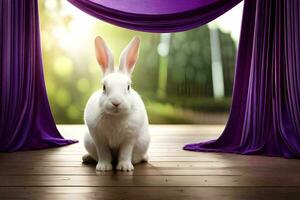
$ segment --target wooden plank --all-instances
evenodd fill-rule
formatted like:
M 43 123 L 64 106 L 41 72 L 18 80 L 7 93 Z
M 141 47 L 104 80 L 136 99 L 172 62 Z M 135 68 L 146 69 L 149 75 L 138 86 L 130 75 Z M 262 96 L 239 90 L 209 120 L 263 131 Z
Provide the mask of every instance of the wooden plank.
M 150 149 L 183 149 L 184 145 L 188 144 L 186 143 L 156 143 L 152 142 L 154 143 L 150 143 Z M 60 148 L 65 148 L 65 150 L 84 150 L 84 147 L 82 143 L 75 143 L 77 144 L 73 144 L 68 146 L 62 147 L 57 147 Z
M 141 164 L 145 167 L 149 165 L 151 166 L 162 167 L 196 167 L 200 168 L 207 167 L 218 167 L 233 166 L 238 165 L 240 164 L 232 163 L 226 163 L 215 161 L 207 161 L 187 162 L 182 162 L 174 161 L 176 162 L 168 161 L 151 161 L 147 164 Z M 81 162 L 75 162 L 69 161 L 71 162 L 58 161 L 48 162 L 50 161 L 43 162 L 45 161 L 38 161 L 34 162 L 22 162 L 22 166 L 27 167 L 76 167 L 80 167 L 86 165 L 80 161 Z M 3 162 L 2 164 L 1 162 L 1 167 L 5 168 L 12 167 L 16 167 L 20 166 L 20 162 Z M 254 166 L 258 166 L 256 165 L 251 165 Z
M 280 162 L 291 163 L 296 163 L 300 164 L 299 160 L 293 159 L 287 159 L 274 157 L 258 156 L 252 156 L 250 155 L 246 156 L 234 154 L 216 153 L 191 152 L 187 151 L 182 151 L 177 153 L 167 152 L 160 152 L 162 153 L 156 152 L 150 154 L 150 161 L 212 161 L 229 162 L 227 161 L 233 162 L 237 161 L 262 162 L 275 162 L 282 163 Z M 55 161 L 57 162 L 61 161 L 62 162 L 81 162 L 81 158 L 83 154 L 79 153 L 71 154 L 63 154 L 48 153 L 47 150 L 42 151 L 31 151 L 27 152 L 5 153 L 0 153 L 0 163 L 15 162 L 49 162 Z
M 38 155 L 31 155 L 26 158 L 19 156 L 11 157 L 13 156 L 6 156 L 8 157 L 1 156 L 0 162 L 2 163 L 13 162 L 20 162 L 24 163 L 29 162 L 29 163 L 44 162 L 81 162 L 82 160 L 81 155 L 44 155 L 46 156 Z M 185 162 L 191 162 L 208 161 L 223 162 L 230 161 L 234 162 L 234 159 L 236 159 L 239 157 L 226 158 L 210 156 L 193 156 L 189 157 L 185 156 L 178 156 L 174 157 L 166 155 L 161 155 L 163 156 L 151 156 L 149 157 L 149 161 L 165 161 L 176 162 L 180 161 Z M 251 159 L 240 159 L 247 161 L 251 161 Z
M 197 157 L 205 159 L 212 158 L 207 161 L 233 161 L 231 162 L 237 161 L 266 162 L 276 162 L 280 163 L 284 162 L 293 163 L 298 163 L 300 168 L 300 162 L 296 159 L 288 159 L 276 157 L 259 156 L 251 155 L 230 154 L 224 153 L 205 152 L 201 152 L 185 151 L 181 149 L 150 149 L 148 153 L 150 158 L 158 159 L 160 157 L 192 157 L 197 158 Z M 17 159 L 15 160 L 22 159 L 26 156 L 30 157 L 35 160 L 46 161 L 53 161 L 57 158 L 58 161 L 62 159 L 77 161 L 81 161 L 80 159 L 83 155 L 87 153 L 85 150 L 72 150 L 66 151 L 62 148 L 55 148 L 57 149 L 52 149 L 37 151 L 33 151 L 10 153 L 0 153 L 0 162 L 8 160 L 14 161 L 12 160 Z M 23 160 L 26 161 L 27 159 Z M 44 160 L 49 159 L 50 160 Z
M 39 157 L 44 157 L 51 158 L 49 157 L 60 159 L 61 157 L 68 158 L 80 157 L 88 152 L 84 151 L 75 151 L 71 152 L 57 151 L 36 151 L 34 152 L 23 152 L 4 154 L 0 154 L 0 162 L 3 158 L 3 162 L 6 159 L 12 158 L 17 159 L 22 158 L 22 160 L 24 155 L 29 156 L 40 160 L 43 159 Z M 187 157 L 216 158 L 223 158 L 225 154 L 215 153 L 211 153 L 195 152 L 179 150 L 169 151 L 168 150 L 162 151 L 156 150 L 158 151 L 152 152 L 154 151 L 149 151 L 149 157 Z M 229 154 L 228 157 L 230 159 L 237 159 L 241 157 L 241 159 L 246 159 L 245 156 Z
M 0 157 L 0 162 L 20 162 L 20 161 L 24 162 L 47 161 L 62 161 L 66 162 L 73 161 L 81 161 L 82 154 L 69 155 L 57 154 L 59 155 L 51 154 L 45 154 L 37 152 L 35 153 L 31 153 L 27 152 L 29 153 L 21 153 L 5 154 L 1 154 Z M 243 160 L 248 159 L 244 157 L 246 156 L 234 155 L 227 155 L 225 159 L 224 156 L 225 155 L 221 154 L 190 153 L 190 155 L 195 155 L 193 156 L 187 156 L 189 153 L 181 155 L 172 154 L 167 152 L 165 153 L 154 153 L 149 156 L 150 161 L 222 161 L 226 159 L 227 160 L 234 160 L 239 158 Z M 27 155 L 27 157 L 23 156 Z
M 81 186 L 85 187 L 106 186 L 119 186 L 126 187 L 130 186 L 139 187 L 167 187 L 172 186 L 189 187 L 193 186 L 204 187 L 216 187 L 220 186 L 225 187 L 287 187 L 294 187 L 292 186 L 300 187 L 300 180 L 298 176 L 290 176 L 286 175 L 282 176 L 120 176 L 116 175 L 110 176 L 69 176 L 65 175 L 61 176 L 52 176 L 43 175 L 39 176 L 0 176 L 0 187 L 15 186 L 56 186 L 62 187 L 65 186 Z
M 82 155 L 86 153 L 86 150 L 81 148 L 82 149 L 68 149 L 58 148 L 54 149 L 54 148 L 52 149 L 48 149 L 46 152 L 45 150 L 37 151 L 33 154 L 46 154 L 44 153 L 51 155 L 51 154 L 60 155 Z M 179 153 L 184 154 L 182 153 L 189 154 L 199 154 L 199 152 L 197 152 L 185 151 L 180 148 L 170 149 L 156 149 L 150 148 L 148 152 L 151 153 Z M 0 152 L 0 158 L 2 154 Z
M 153 165 L 164 165 L 164 163 L 174 163 L 174 166 L 179 164 L 182 165 L 189 165 L 193 166 L 196 165 L 206 167 L 214 166 L 227 167 L 253 167 L 253 171 L 263 167 L 270 168 L 274 168 L 278 170 L 285 169 L 296 169 L 294 170 L 300 169 L 300 162 L 296 160 L 269 160 L 247 159 L 249 160 L 229 159 L 227 160 L 225 159 L 205 158 L 189 157 L 151 157 L 149 162 Z M 21 159 L 9 161 L 14 158 L 4 160 L 0 159 L 1 161 L 0 169 L 3 167 L 18 166 L 21 161 L 22 166 L 81 166 L 82 164 L 81 156 L 69 158 L 68 154 L 65 157 L 69 159 L 63 159 L 63 155 L 60 159 L 45 159 L 41 160 L 35 159 L 29 159 L 23 160 Z
M 42 156 L 33 156 L 23 159 L 25 158 L 19 157 L 14 157 L 16 158 L 9 157 L 1 158 L 0 160 L 1 164 L 3 162 L 19 162 L 17 163 L 23 162 L 21 163 L 27 162 L 31 163 L 40 162 L 44 162 L 48 161 L 53 162 L 53 161 L 64 162 L 80 162 L 82 161 L 81 156 L 71 156 L 57 155 L 51 156 L 53 155 L 48 155 L 44 157 Z M 206 157 L 171 157 L 165 156 L 167 157 L 162 156 L 160 157 L 150 157 L 149 160 L 152 161 L 184 161 L 182 162 L 189 161 L 222 161 L 222 159 Z
M 148 164 L 150 165 L 165 167 L 205 167 L 209 166 L 214 167 L 221 167 L 226 166 L 221 162 L 203 161 L 202 163 L 201 161 L 195 162 L 160 162 L 152 161 Z M 36 161 L 38 162 L 24 162 L 23 161 L 22 166 L 27 167 L 73 167 L 80 167 L 86 165 L 81 162 L 59 162 L 55 161 L 51 162 L 42 162 Z M 1 167 L 5 169 L 6 168 L 14 168 L 20 166 L 20 162 L 4 162 L 6 163 L 1 163 Z
M 294 164 L 300 167 L 300 161 L 296 159 L 288 159 L 276 157 L 257 156 L 249 155 L 226 154 L 224 153 L 209 153 L 197 152 L 179 151 L 178 153 L 174 152 L 164 152 L 160 153 L 158 152 L 150 153 L 150 161 L 171 161 L 175 162 L 177 161 L 190 162 L 194 162 L 198 161 L 203 162 L 203 161 L 226 162 L 246 162 L 250 164 L 253 163 L 257 164 L 262 163 L 263 165 L 269 163 L 283 164 L 281 163 L 290 164 Z M 64 153 L 62 150 L 61 153 L 57 154 L 52 151 L 49 154 L 47 150 L 41 151 L 18 152 L 14 153 L 0 153 L 0 162 L 3 164 L 8 163 L 19 162 L 21 161 L 25 163 L 30 162 L 81 162 L 81 158 L 84 153 Z
M 151 135 L 151 139 L 152 143 L 154 141 L 160 143 L 171 143 L 176 142 L 174 143 L 188 142 L 193 141 L 197 142 L 200 140 L 205 141 L 203 140 L 208 140 L 218 138 L 214 135 L 208 134 L 204 135 L 204 134 L 195 135 L 197 134 L 191 135 L 186 134 L 182 134 L 180 135 L 171 135 L 173 136 L 167 135 L 155 136 Z M 82 138 L 79 138 L 80 141 L 82 141 Z
M 242 171 L 236 171 L 233 169 L 223 169 L 217 168 L 207 169 L 201 168 L 203 169 L 179 168 L 174 168 L 150 167 L 152 168 L 141 166 L 136 166 L 133 172 L 125 173 L 117 171 L 107 172 L 100 172 L 102 173 L 97 172 L 94 164 L 89 166 L 71 167 L 19 167 L 9 168 L 5 170 L 0 169 L 0 174 L 5 176 L 10 175 L 20 175 L 20 176 L 24 175 L 28 176 L 29 175 L 96 175 L 109 176 L 113 175 L 130 176 L 151 176 L 155 175 L 156 176 L 161 175 L 168 176 L 173 175 L 184 176 L 188 175 L 189 176 L 193 175 L 197 176 L 202 175 L 210 176 L 215 175 L 221 176 L 226 175 L 242 175 Z
M 9 187 L 7 188 L 0 188 L 0 199 L 10 200 L 23 199 L 37 200 L 58 199 L 74 199 L 78 200 L 85 199 L 111 199 L 154 200 L 160 199 L 167 200 L 182 199 L 186 200 L 205 199 L 230 200 L 273 200 L 278 200 L 297 199 L 300 195 L 300 188 L 296 187 L 290 188 L 280 188 L 266 187 L 262 188 L 252 187 L 237 188 L 233 187 L 166 187 L 110 187 Z
M 145 175 L 154 175 L 175 176 L 173 175 L 183 176 L 181 175 L 189 176 L 193 175 L 198 176 L 211 176 L 215 175 L 219 176 L 226 175 L 237 175 L 270 176 L 281 176 L 284 174 L 290 176 L 294 176 L 300 178 L 300 169 L 292 167 L 286 167 L 282 168 L 275 166 L 267 166 L 262 168 L 258 168 L 254 171 L 253 166 L 225 167 L 211 167 L 207 166 L 195 167 L 174 167 L 170 166 L 166 167 L 162 167 L 148 164 L 141 164 L 135 166 L 135 170 L 131 173 L 109 172 L 101 173 L 101 175 L 111 175 L 115 174 L 122 175 L 138 175 L 136 176 Z M 99 174 L 95 169 L 96 164 L 89 164 L 91 165 L 73 166 L 20 166 L 16 166 L 8 168 L 6 166 L 0 167 L 0 175 L 95 175 Z M 273 173 L 280 170 L 282 173 Z
M 148 165 L 143 164 L 143 167 L 152 166 L 156 167 L 173 168 L 189 168 L 193 169 L 214 168 L 238 168 L 247 167 L 251 168 L 254 172 L 263 168 L 270 169 L 273 165 L 274 173 L 281 171 L 285 172 L 292 169 L 295 170 L 300 169 L 299 162 L 290 162 L 290 160 L 287 162 L 280 161 L 282 162 L 264 162 L 266 161 L 259 162 L 237 161 L 231 162 L 207 161 L 188 162 L 168 161 L 150 161 Z M 55 161 L 51 162 L 43 162 L 37 161 L 35 162 L 22 162 L 21 166 L 26 167 L 79 167 L 86 165 L 81 162 L 59 162 Z M 5 170 L 5 168 L 14 168 L 20 166 L 20 162 L 5 162 L 0 165 L 1 169 Z
M 156 162 L 144 163 L 136 165 L 134 173 L 131 175 L 257 175 L 266 175 L 281 176 L 281 174 L 300 176 L 300 162 L 293 162 L 285 163 L 279 160 L 274 162 L 259 161 L 253 162 L 243 162 L 239 161 L 231 162 Z M 79 162 L 71 162 L 70 166 L 65 164 L 69 162 L 23 162 L 21 166 L 18 161 L 13 163 L 9 162 L 10 163 L 3 163 L 0 167 L 0 175 L 36 175 L 40 174 L 51 175 L 76 175 L 80 174 L 85 175 L 96 175 L 95 167 L 96 163 L 87 164 L 83 164 Z M 107 173 L 106 175 L 111 175 L 111 173 Z M 275 173 L 279 171 L 282 173 Z

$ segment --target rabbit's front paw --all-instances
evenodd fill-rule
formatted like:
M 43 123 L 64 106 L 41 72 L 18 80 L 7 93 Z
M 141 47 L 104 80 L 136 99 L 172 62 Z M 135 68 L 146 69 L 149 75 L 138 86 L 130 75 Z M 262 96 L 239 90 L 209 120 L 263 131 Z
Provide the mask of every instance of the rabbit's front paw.
M 131 171 L 135 168 L 134 167 L 131 162 L 132 161 L 120 161 L 117 166 L 117 170 L 124 171 Z
M 96 168 L 97 171 L 111 171 L 112 169 L 112 164 L 109 162 L 105 162 L 101 161 L 103 162 L 98 162 Z
M 82 156 L 82 162 L 84 163 L 88 163 L 95 162 L 95 161 L 91 155 L 87 154 L 86 154 Z

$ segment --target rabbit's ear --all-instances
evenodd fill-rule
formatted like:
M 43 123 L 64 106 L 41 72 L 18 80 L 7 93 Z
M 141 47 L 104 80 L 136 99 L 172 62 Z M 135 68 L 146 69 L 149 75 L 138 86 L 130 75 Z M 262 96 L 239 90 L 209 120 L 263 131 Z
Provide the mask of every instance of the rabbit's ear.
M 113 72 L 114 68 L 114 61 L 113 56 L 110 50 L 103 39 L 99 36 L 98 35 L 95 39 L 95 49 L 96 57 L 98 62 L 101 67 L 102 71 L 104 75 L 109 73 Z
M 127 46 L 123 51 L 120 58 L 120 71 L 121 71 L 128 74 L 129 75 L 131 75 L 135 65 L 138 58 L 139 52 L 140 39 L 136 36 L 130 41 L 130 42 Z

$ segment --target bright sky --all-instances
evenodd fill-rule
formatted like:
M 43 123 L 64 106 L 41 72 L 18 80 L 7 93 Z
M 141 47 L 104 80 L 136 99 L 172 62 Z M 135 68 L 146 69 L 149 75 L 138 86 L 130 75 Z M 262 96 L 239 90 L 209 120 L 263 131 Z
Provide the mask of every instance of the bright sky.
M 238 42 L 239 38 L 241 23 L 243 8 L 243 1 L 240 3 L 232 9 L 215 20 L 213 22 L 209 23 L 209 27 L 210 26 L 214 25 L 215 22 L 219 28 L 223 31 L 226 32 L 231 33 L 231 35 L 236 42 Z

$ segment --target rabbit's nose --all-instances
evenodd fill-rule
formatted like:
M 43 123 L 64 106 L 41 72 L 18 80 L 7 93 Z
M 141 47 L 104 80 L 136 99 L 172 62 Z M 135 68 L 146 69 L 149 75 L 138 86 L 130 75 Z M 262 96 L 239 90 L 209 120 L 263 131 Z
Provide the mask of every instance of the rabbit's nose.
M 112 105 L 116 107 L 117 107 L 121 104 L 118 102 L 111 102 Z

